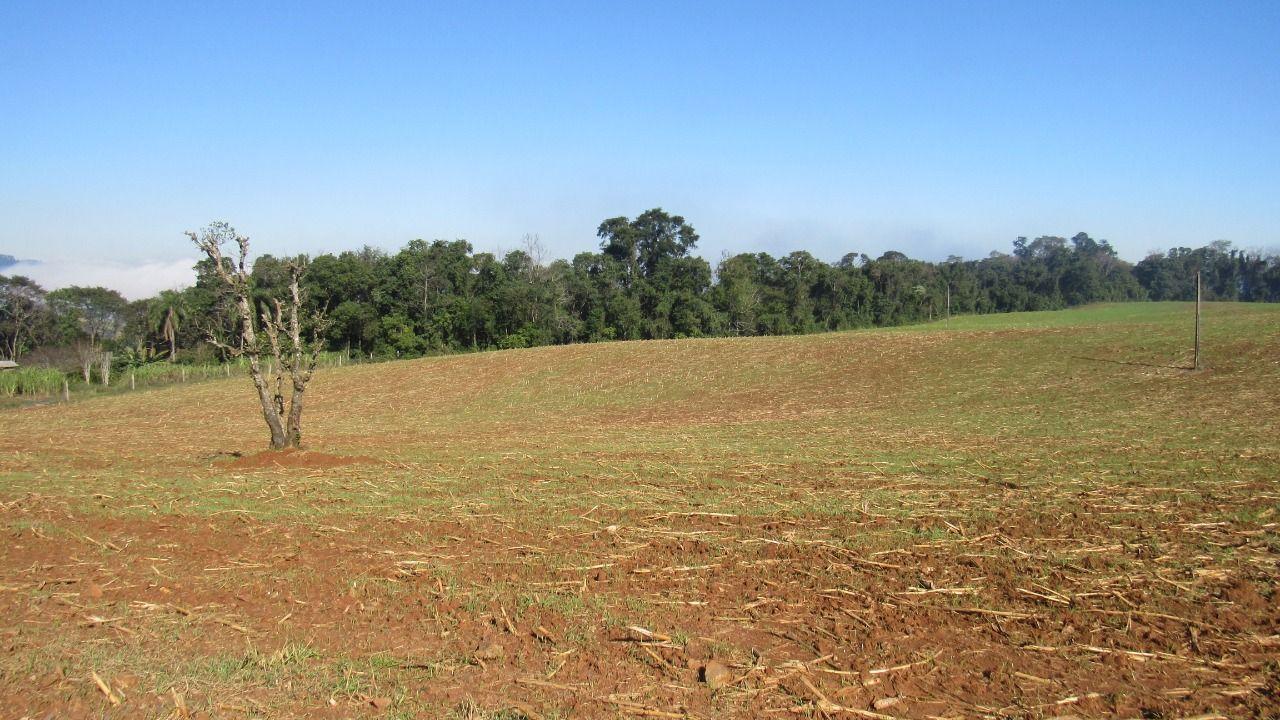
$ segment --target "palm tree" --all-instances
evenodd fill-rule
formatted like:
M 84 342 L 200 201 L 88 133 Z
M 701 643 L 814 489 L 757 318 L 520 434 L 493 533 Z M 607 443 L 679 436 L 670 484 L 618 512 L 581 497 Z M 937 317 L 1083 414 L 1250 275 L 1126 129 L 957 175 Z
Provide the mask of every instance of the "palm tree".
M 178 353 L 177 338 L 181 323 L 187 319 L 188 314 L 184 294 L 171 290 L 165 290 L 160 292 L 149 308 L 149 317 L 151 327 L 159 332 L 164 342 L 169 345 L 169 362 L 176 362 Z

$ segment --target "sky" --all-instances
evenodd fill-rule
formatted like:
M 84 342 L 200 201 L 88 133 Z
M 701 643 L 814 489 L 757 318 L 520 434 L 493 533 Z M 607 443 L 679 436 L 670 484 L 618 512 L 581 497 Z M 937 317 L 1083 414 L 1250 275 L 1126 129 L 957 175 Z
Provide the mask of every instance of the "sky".
M 702 236 L 697 252 L 714 263 L 724 253 L 809 251 L 823 259 L 895 249 L 925 260 L 1009 251 L 1016 236 L 1092 234 L 1135 262 L 1150 251 L 1226 239 L 1243 248 L 1277 248 L 1280 239 L 1280 2 L 686 2 L 72 3 L 8 0 L 0 4 L 0 252 L 35 261 L 17 267 L 48 286 L 106 284 L 134 298 L 188 282 L 196 253 L 182 233 L 224 219 L 252 239 L 254 253 L 338 252 L 367 244 L 393 251 L 412 239 L 464 238 L 485 252 L 515 249 L 525 234 L 536 234 L 553 258 L 596 249 L 595 229 L 603 219 L 659 207 L 684 216 Z

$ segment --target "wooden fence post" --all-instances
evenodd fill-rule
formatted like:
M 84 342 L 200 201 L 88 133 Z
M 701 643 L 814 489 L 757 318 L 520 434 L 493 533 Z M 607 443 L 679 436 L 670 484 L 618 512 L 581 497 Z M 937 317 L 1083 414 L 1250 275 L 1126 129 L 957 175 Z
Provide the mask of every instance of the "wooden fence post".
M 949 322 L 951 315 L 951 291 L 949 281 L 946 287 L 946 325 L 949 329 Z
M 1194 343 L 1194 369 L 1199 371 L 1202 367 L 1201 356 L 1201 304 L 1202 300 L 1201 285 L 1201 272 L 1197 269 L 1196 280 L 1195 328 Z

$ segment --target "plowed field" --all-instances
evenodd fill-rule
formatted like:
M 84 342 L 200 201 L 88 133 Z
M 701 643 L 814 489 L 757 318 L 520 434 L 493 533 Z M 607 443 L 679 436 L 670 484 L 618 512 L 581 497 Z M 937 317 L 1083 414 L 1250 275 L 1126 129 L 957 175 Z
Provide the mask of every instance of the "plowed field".
M 304 453 L 261 454 L 267 435 L 244 377 L 0 413 L 0 718 L 352 717 L 555 718 L 1249 717 L 1274 715 L 1280 696 L 1280 307 L 1220 304 L 1207 307 L 1204 371 L 1188 371 L 1191 309 L 1185 304 L 1140 304 L 957 320 L 914 328 L 793 337 L 598 344 L 434 358 L 322 370 L 308 396 Z

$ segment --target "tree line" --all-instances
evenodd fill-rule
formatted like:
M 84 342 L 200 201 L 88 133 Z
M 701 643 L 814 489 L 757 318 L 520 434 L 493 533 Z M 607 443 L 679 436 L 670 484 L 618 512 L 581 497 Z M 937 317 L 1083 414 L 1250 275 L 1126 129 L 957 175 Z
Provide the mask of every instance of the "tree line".
M 1017 238 L 1010 253 L 995 252 L 980 260 L 920 261 L 893 250 L 874 258 L 853 252 L 830 264 L 800 250 L 778 258 L 762 252 L 724 256 L 715 266 L 693 253 L 700 236 L 683 217 L 654 208 L 635 217 L 608 218 L 598 226 L 599 250 L 547 262 L 536 237 L 526 237 L 523 248 L 502 254 L 475 251 L 465 240 L 412 241 L 394 254 L 371 248 L 307 257 L 258 256 L 249 273 L 251 301 L 258 306 L 288 294 L 292 268 L 306 266 L 301 280 L 310 316 L 321 312 L 329 318 L 322 337 L 328 350 L 373 357 L 409 357 L 439 353 L 613 340 L 791 334 L 915 323 L 958 314 L 1058 309 L 1097 301 L 1192 300 L 1195 271 L 1202 271 L 1205 297 L 1210 300 L 1280 301 L 1280 256 L 1236 249 L 1225 241 L 1153 254 L 1134 265 L 1120 258 L 1108 242 L 1088 236 Z M 209 362 L 227 359 L 240 319 L 211 259 L 197 263 L 195 285 L 131 302 L 105 287 L 69 287 L 48 292 L 24 276 L 0 277 L 0 352 L 4 357 L 81 372 L 87 381 L 94 373 L 155 362 Z

